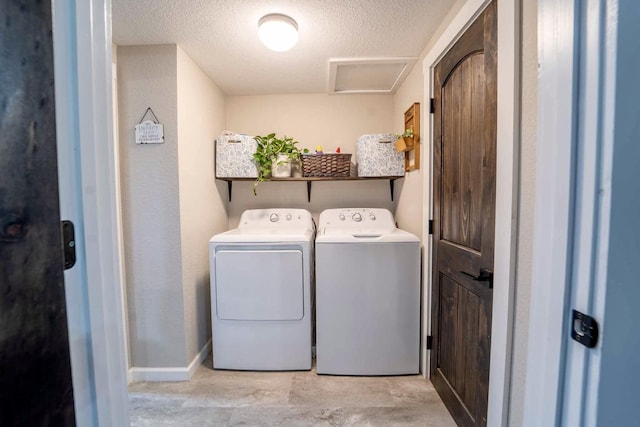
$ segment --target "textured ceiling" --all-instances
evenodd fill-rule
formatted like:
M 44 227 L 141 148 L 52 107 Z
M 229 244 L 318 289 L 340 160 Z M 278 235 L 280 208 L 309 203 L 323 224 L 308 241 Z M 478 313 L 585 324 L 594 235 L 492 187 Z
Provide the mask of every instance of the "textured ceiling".
M 249 95 L 295 93 L 320 93 L 328 91 L 329 58 L 418 57 L 455 0 L 112 0 L 113 42 L 117 45 L 133 45 L 177 43 L 211 78 L 227 95 Z M 291 51 L 280 53 L 268 51 L 257 38 L 257 21 L 267 13 L 284 13 L 296 20 L 299 27 L 299 42 Z

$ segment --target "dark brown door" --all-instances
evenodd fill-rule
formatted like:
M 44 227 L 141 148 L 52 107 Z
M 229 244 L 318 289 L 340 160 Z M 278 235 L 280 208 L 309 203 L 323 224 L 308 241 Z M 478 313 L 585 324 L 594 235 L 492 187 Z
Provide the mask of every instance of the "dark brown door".
M 434 386 L 459 425 L 466 426 L 486 426 L 492 299 L 492 277 L 494 249 L 496 137 L 496 17 L 494 0 L 477 19 L 435 68 L 434 83 L 435 94 L 434 141 L 434 230 L 432 312 L 432 334 L 431 373 Z
M 73 426 L 75 422 L 65 299 L 57 172 L 55 117 L 54 107 L 51 2 L 0 0 L 0 386 L 0 426 Z

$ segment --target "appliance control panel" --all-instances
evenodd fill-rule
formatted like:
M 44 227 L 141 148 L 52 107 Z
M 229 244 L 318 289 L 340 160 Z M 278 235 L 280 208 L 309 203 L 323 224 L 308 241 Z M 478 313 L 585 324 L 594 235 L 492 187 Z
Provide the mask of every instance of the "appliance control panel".
M 313 229 L 313 222 L 311 214 L 307 210 L 301 209 L 278 208 L 274 209 L 255 209 L 247 210 L 243 212 L 240 219 L 239 228 L 246 230 L 263 229 L 267 229 L 285 231 L 289 230 L 293 231 L 300 230 Z
M 322 212 L 319 219 L 319 229 L 329 228 L 332 229 L 346 229 L 351 230 L 353 229 L 386 230 L 395 228 L 395 222 L 390 211 L 386 209 L 376 208 L 342 208 L 338 209 L 329 209 Z

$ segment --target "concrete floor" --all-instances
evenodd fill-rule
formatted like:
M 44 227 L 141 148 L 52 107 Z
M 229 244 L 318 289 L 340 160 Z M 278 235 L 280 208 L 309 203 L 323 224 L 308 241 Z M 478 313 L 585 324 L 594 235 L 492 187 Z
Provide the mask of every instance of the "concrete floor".
M 150 426 L 306 426 L 456 426 L 430 382 L 419 376 L 381 377 L 352 377 L 316 375 L 315 370 L 299 372 L 249 372 L 212 370 L 211 355 L 198 370 L 190 382 L 144 382 L 134 383 L 129 386 L 131 425 L 135 427 Z

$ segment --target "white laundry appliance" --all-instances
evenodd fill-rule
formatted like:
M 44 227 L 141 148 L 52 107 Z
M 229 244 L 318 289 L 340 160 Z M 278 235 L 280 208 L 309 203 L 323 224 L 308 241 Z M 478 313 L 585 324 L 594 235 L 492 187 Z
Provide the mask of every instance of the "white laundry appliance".
M 397 228 L 391 212 L 385 209 L 331 209 L 321 212 L 316 239 L 316 349 L 317 374 L 355 375 L 391 375 L 414 374 L 419 373 L 420 313 L 420 240 L 412 234 Z
M 312 361 L 312 284 L 314 224 L 310 213 L 302 209 L 257 209 L 245 211 L 241 216 L 239 226 L 235 229 L 213 236 L 210 241 L 213 367 L 217 369 L 258 370 L 310 370 Z

